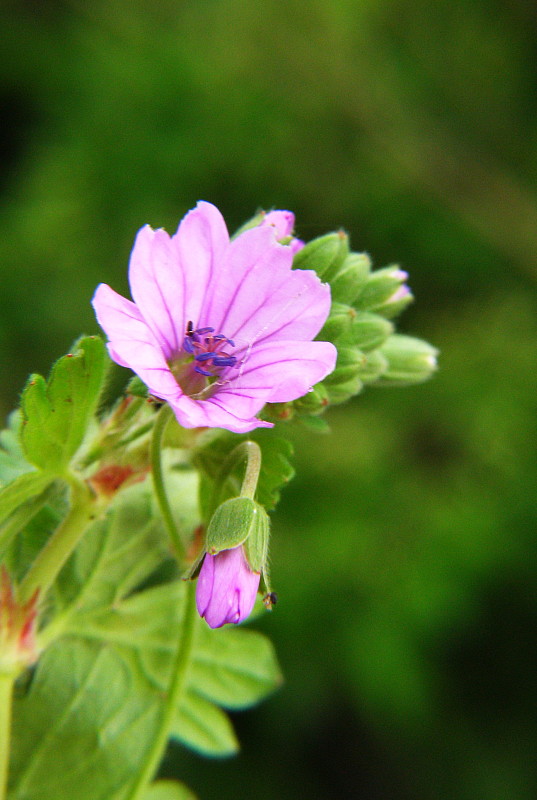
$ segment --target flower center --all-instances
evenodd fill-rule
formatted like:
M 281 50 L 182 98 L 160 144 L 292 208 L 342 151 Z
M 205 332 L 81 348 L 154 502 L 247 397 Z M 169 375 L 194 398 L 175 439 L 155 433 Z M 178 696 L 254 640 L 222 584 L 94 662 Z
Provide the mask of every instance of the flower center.
M 189 320 L 182 345 L 183 354 L 170 365 L 173 373 L 184 392 L 191 396 L 203 392 L 213 384 L 220 376 L 222 370 L 227 367 L 234 367 L 237 363 L 237 357 L 228 352 L 229 348 L 236 347 L 234 341 L 221 333 L 215 333 L 215 329 L 211 327 L 193 328 L 193 323 Z

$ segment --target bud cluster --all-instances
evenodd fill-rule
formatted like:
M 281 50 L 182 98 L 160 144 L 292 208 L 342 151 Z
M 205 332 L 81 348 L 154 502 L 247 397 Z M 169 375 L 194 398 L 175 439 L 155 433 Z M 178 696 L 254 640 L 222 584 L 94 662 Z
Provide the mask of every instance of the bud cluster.
M 317 384 L 307 395 L 291 403 L 271 405 L 267 410 L 271 419 L 288 419 L 296 415 L 303 416 L 319 415 L 330 405 L 344 402 L 370 384 L 387 385 L 408 385 L 421 382 L 430 377 L 437 368 L 437 350 L 422 340 L 397 334 L 392 320 L 402 312 L 414 299 L 406 282 L 408 274 L 395 265 L 372 271 L 371 258 L 365 253 L 350 252 L 348 235 L 340 231 L 322 236 L 308 243 L 295 254 L 293 268 L 314 270 L 323 281 L 331 285 L 332 305 L 330 314 L 317 338 L 324 341 L 330 341 L 337 347 L 338 357 L 335 370 L 321 383 Z

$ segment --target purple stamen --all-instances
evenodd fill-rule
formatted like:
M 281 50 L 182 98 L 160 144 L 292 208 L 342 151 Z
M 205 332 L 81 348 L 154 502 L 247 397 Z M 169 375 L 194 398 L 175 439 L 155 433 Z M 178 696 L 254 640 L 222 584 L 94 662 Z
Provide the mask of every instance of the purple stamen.
M 196 365 L 193 370 L 206 377 L 214 377 L 213 373 L 202 368 Z
M 234 356 L 215 356 L 212 363 L 216 366 L 234 366 L 238 359 Z
M 206 361 L 213 358 L 216 354 L 213 352 L 206 352 L 202 353 L 199 353 L 199 354 L 195 356 L 195 360 L 198 361 Z
M 215 329 L 211 327 L 206 327 L 202 328 L 196 329 L 195 333 L 201 335 L 205 334 L 206 333 L 213 333 Z
M 183 342 L 183 346 L 186 352 L 190 354 L 194 354 L 195 351 L 190 338 L 188 336 L 184 338 Z

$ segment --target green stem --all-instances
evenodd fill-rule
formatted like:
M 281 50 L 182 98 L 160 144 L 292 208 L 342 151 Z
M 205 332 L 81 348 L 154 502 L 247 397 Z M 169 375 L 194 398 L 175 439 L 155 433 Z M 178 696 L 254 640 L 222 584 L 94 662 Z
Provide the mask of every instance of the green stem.
M 11 718 L 12 696 L 15 676 L 11 674 L 0 673 L 0 800 L 4 800 L 7 794 L 7 786 L 10 746 Z
M 153 740 L 152 747 L 142 768 L 130 792 L 124 800 L 142 800 L 147 786 L 155 775 L 164 755 L 170 732 L 185 687 L 192 656 L 197 619 L 195 596 L 195 583 L 191 581 L 186 581 L 186 596 L 184 616 L 177 651 L 173 665 L 171 679 L 165 699 L 165 704 L 159 727 Z
M 184 562 L 186 555 L 186 551 L 184 543 L 175 523 L 164 484 L 162 465 L 162 445 L 163 435 L 167 425 L 173 415 L 170 405 L 164 405 L 158 414 L 154 425 L 151 443 L 151 458 L 153 485 L 164 523 L 174 551 L 179 561 Z
M 71 489 L 70 508 L 66 516 L 39 553 L 19 587 L 19 602 L 23 604 L 29 600 L 38 588 L 42 599 L 54 582 L 60 571 L 75 548 L 87 527 L 96 518 L 96 507 L 95 498 L 85 483 L 72 476 L 70 477 Z
M 208 516 L 210 518 L 219 504 L 222 490 L 226 480 L 236 467 L 242 462 L 246 463 L 244 475 L 240 491 L 240 496 L 254 499 L 260 472 L 262 459 L 261 450 L 256 442 L 249 440 L 242 442 L 234 448 L 225 460 L 216 483 L 213 495 L 212 502 Z

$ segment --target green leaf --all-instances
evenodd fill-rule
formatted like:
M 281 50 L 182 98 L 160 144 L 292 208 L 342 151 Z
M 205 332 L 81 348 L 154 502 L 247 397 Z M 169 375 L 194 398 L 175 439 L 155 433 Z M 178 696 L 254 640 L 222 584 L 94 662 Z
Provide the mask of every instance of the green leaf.
M 248 707 L 260 701 L 280 685 L 282 678 L 272 644 L 266 637 L 257 632 L 241 629 L 225 628 L 212 630 L 203 623 L 200 627 L 195 656 L 191 671 L 189 687 L 208 699 L 228 709 L 240 709 Z
M 197 692 L 190 690 L 185 695 L 177 711 L 170 736 L 203 755 L 223 757 L 235 754 L 239 749 L 239 744 L 229 717 L 215 705 L 201 696 Z
M 137 587 L 153 573 L 169 556 L 166 536 L 160 518 L 155 512 L 151 483 L 147 482 L 135 484 L 119 493 L 105 518 L 93 524 L 60 574 L 56 588 L 58 608 L 64 613 L 72 613 L 73 608 L 84 612 L 89 609 L 108 608 Z
M 151 785 L 143 796 L 143 800 L 196 800 L 196 795 L 187 787 L 182 783 L 169 780 L 159 780 Z
M 53 481 L 53 477 L 42 472 L 32 471 L 20 475 L 11 482 L 4 486 L 0 491 L 0 523 L 3 523 L 11 513 L 21 505 L 31 498 L 41 493 Z
M 80 800 L 109 800 L 132 780 L 148 748 L 148 742 L 157 730 L 161 709 L 158 697 L 150 693 L 122 652 L 95 641 L 66 639 L 47 650 L 41 659 L 27 696 L 15 702 L 14 713 L 10 800 L 42 800 L 46 798 L 76 798 Z
M 224 430 L 214 429 L 200 437 L 200 443 L 194 453 L 194 461 L 201 471 L 200 502 L 202 513 L 206 517 L 210 509 L 215 486 L 221 477 L 221 470 L 228 455 L 242 441 L 253 440 L 260 446 L 262 453 L 261 469 L 256 494 L 256 501 L 268 510 L 273 509 L 279 501 L 281 489 L 291 480 L 295 472 L 290 462 L 293 452 L 293 448 L 290 442 L 271 431 L 259 429 L 246 435 L 237 435 Z M 230 476 L 220 495 L 219 500 L 238 495 L 241 483 L 237 472 Z
M 47 382 L 40 374 L 31 376 L 23 392 L 21 404 L 24 418 L 22 441 L 26 457 L 34 465 L 53 474 L 60 474 L 81 445 L 89 423 L 95 411 L 103 384 L 107 363 L 106 352 L 103 341 L 98 337 L 82 337 L 74 346 L 73 352 L 59 359 L 54 366 Z
M 20 434 L 22 426 L 22 417 L 20 409 L 11 413 L 8 419 L 8 428 L 0 432 L 0 486 L 9 483 L 23 473 L 34 470 L 32 466 L 25 458 L 20 441 Z

